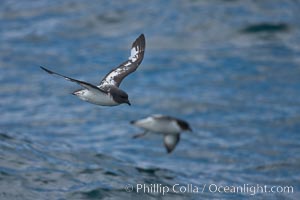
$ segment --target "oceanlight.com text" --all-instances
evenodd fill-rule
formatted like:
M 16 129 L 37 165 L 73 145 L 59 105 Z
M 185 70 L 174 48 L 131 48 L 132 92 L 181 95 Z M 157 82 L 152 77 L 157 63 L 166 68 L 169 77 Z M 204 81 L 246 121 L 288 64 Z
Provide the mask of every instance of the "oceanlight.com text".
M 157 183 L 158 184 L 139 184 L 131 185 L 133 184 L 128 184 L 124 187 L 125 191 L 130 192 L 143 193 L 154 194 L 158 194 L 165 195 L 169 193 L 183 193 L 200 194 L 206 192 L 210 193 L 233 194 L 242 194 L 255 195 L 261 193 L 287 193 L 294 194 L 294 186 L 278 186 L 280 185 L 275 186 L 256 184 L 229 185 L 219 185 L 214 183 L 198 185 L 194 184 L 183 184 L 165 185 Z

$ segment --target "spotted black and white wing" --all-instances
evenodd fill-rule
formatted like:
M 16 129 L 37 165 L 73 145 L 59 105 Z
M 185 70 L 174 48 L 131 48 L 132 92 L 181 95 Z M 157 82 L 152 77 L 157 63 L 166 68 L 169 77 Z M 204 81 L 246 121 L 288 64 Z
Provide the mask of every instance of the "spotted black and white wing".
M 128 75 L 136 70 L 142 61 L 144 56 L 145 46 L 145 38 L 143 34 L 142 34 L 133 42 L 131 50 L 131 54 L 127 61 L 123 62 L 120 66 L 114 69 L 107 74 L 101 82 L 99 86 L 101 88 L 106 86 L 107 85 L 113 85 L 117 87 L 121 84 L 122 80 Z
M 107 93 L 96 86 L 86 82 L 74 79 L 60 74 L 52 71 L 41 66 L 40 67 L 40 68 L 47 72 L 47 73 L 57 75 L 64 78 L 65 79 L 69 81 L 74 82 L 89 90 L 93 91 L 95 90 L 99 91 L 100 90 L 102 92 Z

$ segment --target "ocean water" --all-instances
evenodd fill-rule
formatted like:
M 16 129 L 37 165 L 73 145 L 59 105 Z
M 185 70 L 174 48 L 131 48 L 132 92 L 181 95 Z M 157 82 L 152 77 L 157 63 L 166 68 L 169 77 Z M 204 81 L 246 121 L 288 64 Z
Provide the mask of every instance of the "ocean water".
M 0 7 L 0 194 L 0 200 L 21 199 L 155 199 L 300 199 L 300 25 L 299 16 L 300 2 L 295 0 L 271 1 L 214 0 L 210 1 L 191 0 L 183 1 L 109 1 L 49 0 L 33 1 L 3 0 Z M 44 66 L 63 74 L 97 84 L 105 74 L 129 57 L 131 43 L 142 33 L 146 36 L 146 48 L 144 60 L 137 71 L 124 79 L 121 86 L 129 95 L 132 106 L 102 107 L 83 102 L 69 94 L 79 87 L 75 84 L 50 75 L 41 70 L 38 66 Z M 128 122 L 156 113 L 160 113 L 178 117 L 188 121 L 194 130 L 183 134 L 174 152 L 167 154 L 160 135 L 151 135 L 135 140 L 131 137 L 141 131 Z M 234 191 L 239 186 L 244 190 Z M 259 187 L 267 187 L 265 191 Z

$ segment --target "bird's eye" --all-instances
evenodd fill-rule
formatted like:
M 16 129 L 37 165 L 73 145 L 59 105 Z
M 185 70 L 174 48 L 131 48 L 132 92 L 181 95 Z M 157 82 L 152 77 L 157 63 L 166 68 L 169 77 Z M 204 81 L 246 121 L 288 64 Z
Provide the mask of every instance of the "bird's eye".
M 120 98 L 128 98 L 128 95 L 126 93 L 124 94 L 119 95 L 122 97 Z

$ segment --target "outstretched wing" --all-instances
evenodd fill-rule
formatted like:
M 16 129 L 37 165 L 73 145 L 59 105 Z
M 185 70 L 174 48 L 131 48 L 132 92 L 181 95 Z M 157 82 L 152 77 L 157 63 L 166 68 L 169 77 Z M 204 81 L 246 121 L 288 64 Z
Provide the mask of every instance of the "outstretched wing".
M 114 69 L 107 74 L 101 82 L 99 87 L 102 87 L 108 85 L 113 85 L 117 87 L 121 84 L 121 82 L 126 76 L 135 71 L 142 61 L 144 56 L 145 46 L 145 38 L 143 34 L 142 34 L 133 42 L 131 50 L 131 54 L 127 61 L 123 62 L 120 66 Z
M 97 90 L 103 92 L 107 93 L 96 86 L 86 82 L 74 79 L 60 74 L 49 70 L 41 66 L 40 67 L 40 68 L 47 72 L 47 73 L 57 75 L 64 78 L 65 79 L 69 81 L 74 82 L 89 90 Z
M 165 135 L 164 138 L 164 144 L 166 148 L 168 153 L 171 153 L 173 151 L 180 139 L 180 134 L 175 134 L 177 135 L 168 134 L 170 135 Z

